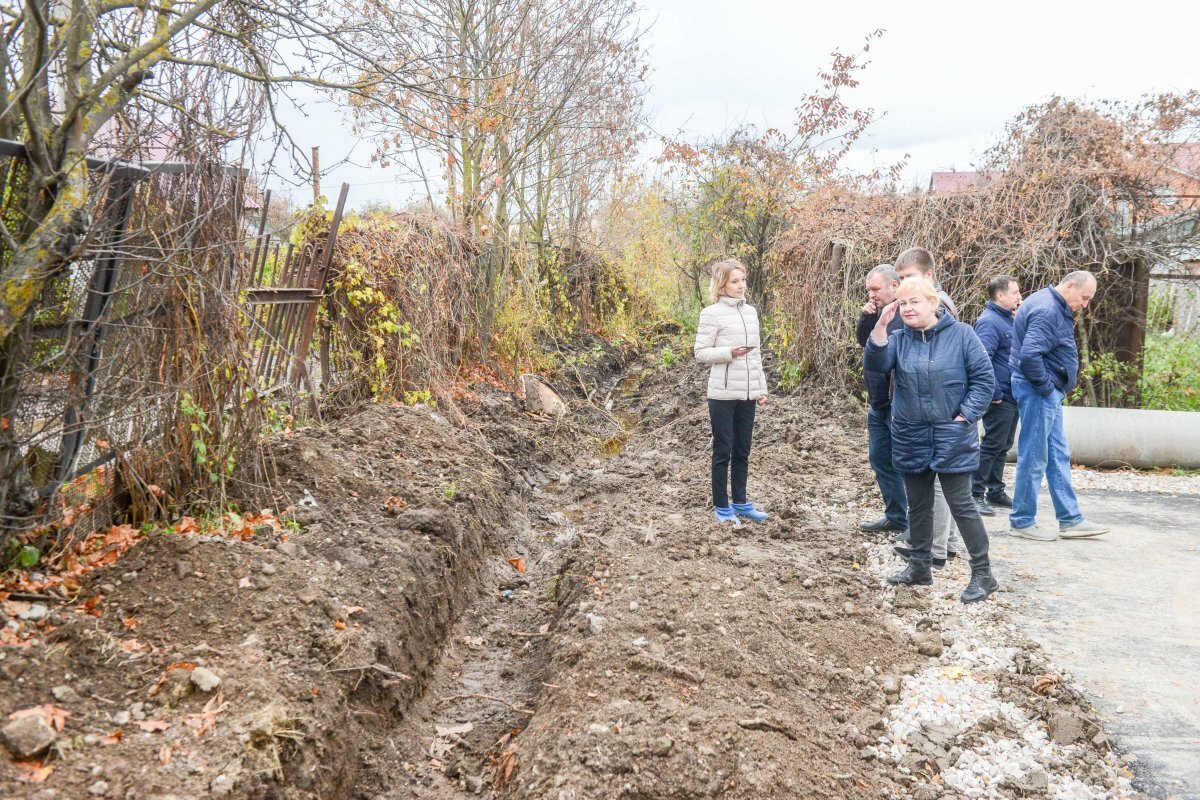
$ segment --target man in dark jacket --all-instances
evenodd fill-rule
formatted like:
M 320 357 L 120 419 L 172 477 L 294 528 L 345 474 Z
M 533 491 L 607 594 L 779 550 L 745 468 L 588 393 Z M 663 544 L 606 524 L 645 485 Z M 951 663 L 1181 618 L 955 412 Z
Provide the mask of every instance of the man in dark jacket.
M 1078 271 L 1069 274 L 1056 286 L 1039 290 L 1024 301 L 1015 316 L 1010 360 L 1012 391 L 1018 406 L 1021 426 L 1018 441 L 1018 458 L 1010 523 L 1012 535 L 1042 541 L 1052 541 L 1058 538 L 1083 538 L 1107 533 L 1109 528 L 1084 520 L 1071 483 L 1069 450 L 1063 427 L 1062 403 L 1075 387 L 1078 376 L 1079 357 L 1074 335 L 1074 313 L 1085 308 L 1097 292 L 1097 280 L 1090 272 Z M 1059 524 L 1058 531 L 1041 528 L 1036 524 L 1038 491 L 1045 476 Z
M 892 374 L 863 369 L 869 404 L 868 416 L 869 456 L 885 506 L 885 515 L 877 520 L 861 524 L 859 529 L 868 532 L 891 531 L 905 531 L 908 526 L 907 502 L 903 479 L 893 464 L 890 427 L 892 384 Z M 881 264 L 871 270 L 865 278 L 868 300 L 862 309 L 855 333 L 860 346 L 865 346 L 883 308 L 895 300 L 899 277 L 891 264 Z M 903 328 L 903 320 L 897 314 L 888 326 L 889 333 Z
M 989 504 L 1011 508 L 1012 501 L 1005 491 L 1003 476 L 1005 458 L 1015 439 L 1018 414 L 1017 404 L 1012 394 L 1010 379 L 1011 372 L 1010 359 L 1014 315 L 1021 302 L 1021 293 L 1016 279 L 1006 274 L 992 279 L 987 286 L 989 301 L 973 327 L 991 360 L 996 382 L 991 405 L 983 418 L 983 438 L 980 450 L 980 465 L 973 478 L 973 494 L 981 516 L 994 516 L 995 512 Z

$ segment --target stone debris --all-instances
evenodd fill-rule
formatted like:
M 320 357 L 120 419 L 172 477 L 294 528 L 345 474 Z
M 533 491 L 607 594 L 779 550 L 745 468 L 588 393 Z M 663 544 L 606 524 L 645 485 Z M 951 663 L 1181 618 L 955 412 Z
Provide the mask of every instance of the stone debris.
M 8 723 L 0 731 L 0 738 L 12 754 L 19 758 L 29 758 L 37 755 L 48 749 L 57 739 L 57 732 L 38 715 L 24 716 Z
M 937 775 L 941 786 L 969 798 L 1049 797 L 1058 800 L 1113 800 L 1133 794 L 1127 770 L 1111 751 L 1102 761 L 1087 751 L 1095 765 L 1082 764 L 1088 737 L 1096 733 L 1094 726 L 1070 708 L 1054 709 L 1047 724 L 1000 692 L 1001 679 L 1018 672 L 1018 663 L 1029 663 L 1016 627 L 1006 620 L 1007 606 L 1001 599 L 966 607 L 957 600 L 957 584 L 966 580 L 966 569 L 947 568 L 923 594 L 918 605 L 893 600 L 900 622 L 921 654 L 938 659 L 937 664 L 900 679 L 898 696 L 893 676 L 885 676 L 880 682 L 890 704 L 886 712 L 885 730 L 868 752 L 918 779 L 913 794 L 932 786 L 926 775 Z M 864 567 L 882 579 L 899 568 L 889 545 L 866 543 L 869 557 Z M 882 589 L 886 597 L 893 594 L 892 589 Z M 906 599 L 921 592 L 905 592 Z

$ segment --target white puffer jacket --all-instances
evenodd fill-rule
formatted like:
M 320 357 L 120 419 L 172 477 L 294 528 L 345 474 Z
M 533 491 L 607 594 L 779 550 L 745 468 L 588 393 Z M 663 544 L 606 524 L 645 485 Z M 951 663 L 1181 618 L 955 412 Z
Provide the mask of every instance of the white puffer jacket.
M 768 394 L 767 385 L 761 359 L 759 320 L 756 309 L 744 301 L 722 296 L 717 303 L 705 308 L 701 313 L 694 348 L 695 357 L 699 362 L 711 365 L 707 395 L 708 399 L 729 400 L 752 400 Z M 753 346 L 757 348 L 745 356 L 734 358 L 732 349 L 740 346 Z

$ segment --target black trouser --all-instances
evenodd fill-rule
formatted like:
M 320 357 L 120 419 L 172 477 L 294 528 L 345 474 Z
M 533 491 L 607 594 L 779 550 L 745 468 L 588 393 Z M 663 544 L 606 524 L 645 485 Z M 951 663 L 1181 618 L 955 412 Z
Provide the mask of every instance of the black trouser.
M 980 465 L 973 477 L 973 495 L 978 498 L 997 496 L 1003 493 L 1005 488 L 1003 477 L 1006 455 L 1012 447 L 1015 440 L 1018 417 L 1018 408 L 1015 402 L 1005 398 L 999 403 L 993 403 L 982 418 L 984 431 L 980 449 Z
M 933 527 L 934 479 L 939 480 L 946 500 L 970 557 L 972 572 L 989 569 L 988 537 L 971 492 L 972 477 L 970 473 L 952 474 L 927 472 L 904 475 L 909 508 L 909 517 L 912 555 L 909 560 L 915 565 L 930 568 Z
M 731 475 L 733 503 L 747 503 L 746 488 L 756 406 L 756 400 L 722 400 L 708 399 L 713 436 L 712 475 L 713 506 L 720 508 L 728 507 L 730 503 L 728 487 Z

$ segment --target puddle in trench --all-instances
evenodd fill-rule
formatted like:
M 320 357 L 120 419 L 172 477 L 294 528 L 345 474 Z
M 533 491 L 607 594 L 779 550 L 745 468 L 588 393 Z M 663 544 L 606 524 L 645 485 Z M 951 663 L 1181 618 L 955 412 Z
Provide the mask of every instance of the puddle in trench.
M 629 407 L 630 402 L 641 399 L 637 396 L 645 377 L 645 370 L 640 369 L 621 377 L 609 392 L 604 404 L 605 409 L 620 426 L 620 433 L 603 441 L 599 448 L 600 455 L 607 457 L 614 457 L 622 453 L 631 440 L 633 431 L 640 420 L 641 414 Z

